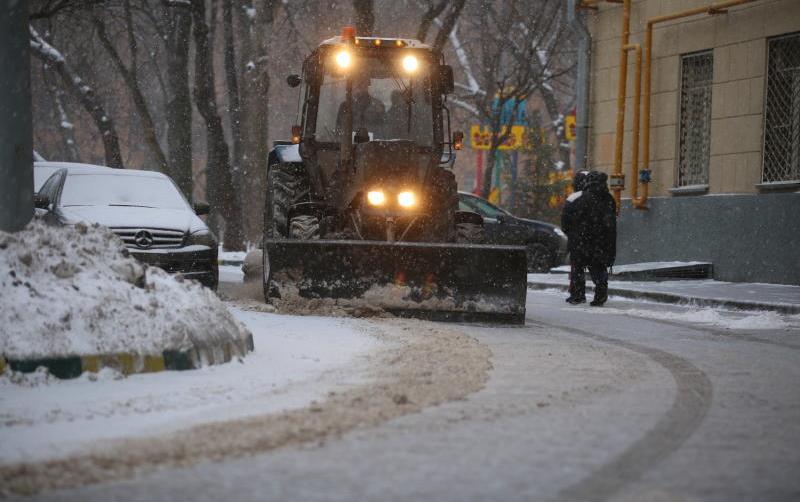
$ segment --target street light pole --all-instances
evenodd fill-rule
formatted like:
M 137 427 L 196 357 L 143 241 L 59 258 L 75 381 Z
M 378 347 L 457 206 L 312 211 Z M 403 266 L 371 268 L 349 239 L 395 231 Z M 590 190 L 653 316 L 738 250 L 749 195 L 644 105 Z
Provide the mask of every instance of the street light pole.
M 0 13 L 0 83 L 0 230 L 11 232 L 21 230 L 33 217 L 32 117 L 31 107 L 28 0 L 5 0 L 5 7 Z

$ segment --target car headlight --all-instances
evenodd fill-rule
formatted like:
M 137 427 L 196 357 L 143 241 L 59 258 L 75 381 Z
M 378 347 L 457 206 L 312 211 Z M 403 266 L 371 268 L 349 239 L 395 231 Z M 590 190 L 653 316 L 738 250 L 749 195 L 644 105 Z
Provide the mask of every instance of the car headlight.
M 410 208 L 416 205 L 417 201 L 416 202 L 416 197 L 414 193 L 410 191 L 403 191 L 398 194 L 398 204 L 402 207 L 406 208 Z
M 203 229 L 189 234 L 186 242 L 187 245 L 200 245 L 207 246 L 211 248 L 216 248 L 217 244 L 215 236 L 207 229 Z
M 367 192 L 367 199 L 370 204 L 376 206 L 380 206 L 384 205 L 386 201 L 386 197 L 383 191 L 379 190 L 375 190 Z
M 566 235 L 561 228 L 557 227 L 555 227 L 554 230 L 555 234 L 564 239 L 568 239 Z

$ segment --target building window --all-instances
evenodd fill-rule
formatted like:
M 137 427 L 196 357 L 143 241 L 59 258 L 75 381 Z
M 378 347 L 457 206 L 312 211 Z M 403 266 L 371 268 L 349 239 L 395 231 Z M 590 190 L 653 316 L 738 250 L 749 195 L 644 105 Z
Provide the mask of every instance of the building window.
M 800 33 L 770 39 L 768 43 L 768 62 L 765 107 L 765 123 L 763 173 L 762 179 L 764 183 L 792 181 L 800 181 Z
M 711 108 L 713 69 L 713 52 L 708 51 L 681 56 L 681 79 L 679 158 L 678 187 L 708 184 L 710 149 Z

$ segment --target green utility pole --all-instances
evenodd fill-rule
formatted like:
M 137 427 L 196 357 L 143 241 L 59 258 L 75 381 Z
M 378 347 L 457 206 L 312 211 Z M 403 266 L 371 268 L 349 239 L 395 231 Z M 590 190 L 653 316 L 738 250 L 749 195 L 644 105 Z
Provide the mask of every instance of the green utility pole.
M 0 230 L 11 232 L 21 230 L 33 217 L 32 117 L 31 106 L 28 7 L 28 0 L 2 0 L 4 6 L 0 8 Z

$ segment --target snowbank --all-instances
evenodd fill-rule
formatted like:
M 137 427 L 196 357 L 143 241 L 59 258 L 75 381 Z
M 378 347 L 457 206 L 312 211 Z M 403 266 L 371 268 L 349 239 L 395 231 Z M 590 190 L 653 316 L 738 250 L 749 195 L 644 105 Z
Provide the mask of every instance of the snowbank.
M 72 227 L 51 227 L 36 219 L 22 231 L 12 234 L 0 232 L 0 352 L 8 359 L 20 359 L 122 353 L 158 356 L 165 350 L 187 351 L 195 349 L 201 355 L 227 345 L 244 348 L 249 332 L 233 318 L 214 293 L 195 283 L 170 276 L 161 269 L 146 266 L 133 259 L 117 236 L 104 227 L 79 224 Z

